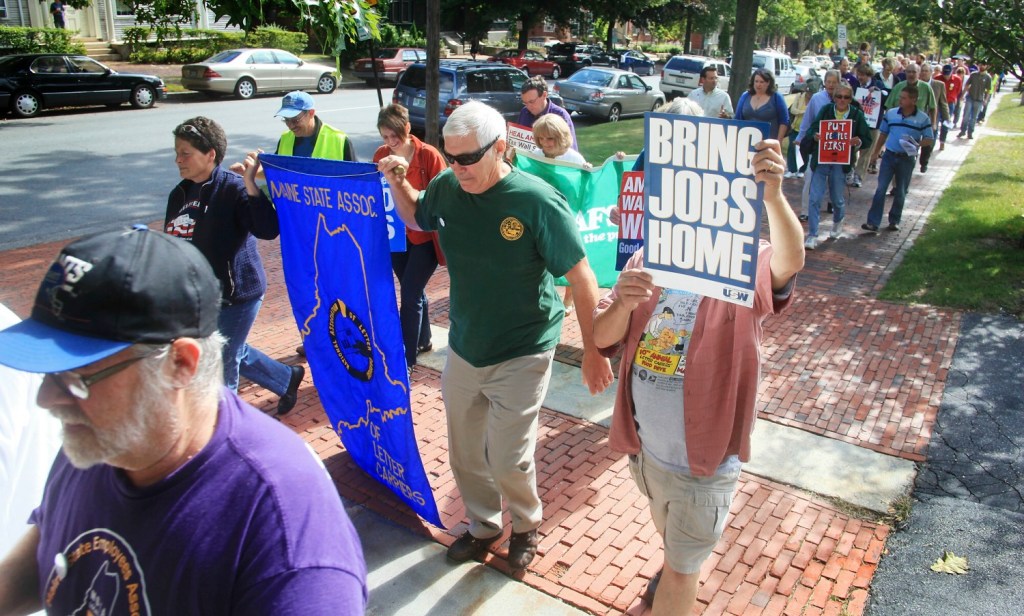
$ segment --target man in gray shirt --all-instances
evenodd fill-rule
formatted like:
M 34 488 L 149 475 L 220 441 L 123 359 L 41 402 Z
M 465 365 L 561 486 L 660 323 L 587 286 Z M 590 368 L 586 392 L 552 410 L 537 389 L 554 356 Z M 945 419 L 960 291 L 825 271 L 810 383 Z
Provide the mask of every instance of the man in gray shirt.
M 704 112 L 705 117 L 731 118 L 734 114 L 732 102 L 728 93 L 723 90 L 717 88 L 718 78 L 717 69 L 713 66 L 705 66 L 701 71 L 700 83 L 701 87 L 690 92 L 688 98 L 700 105 Z

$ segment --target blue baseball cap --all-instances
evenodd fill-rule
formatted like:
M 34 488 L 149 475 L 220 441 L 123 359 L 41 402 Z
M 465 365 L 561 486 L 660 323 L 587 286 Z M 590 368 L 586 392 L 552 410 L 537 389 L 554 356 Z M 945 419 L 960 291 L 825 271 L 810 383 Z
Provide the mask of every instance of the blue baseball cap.
M 306 111 L 314 109 L 315 105 L 311 95 L 303 91 L 294 91 L 287 94 L 283 97 L 281 108 L 274 116 L 287 119 L 293 118 Z
M 0 364 L 25 372 L 52 373 L 75 369 L 100 360 L 138 343 L 164 344 L 181 337 L 204 338 L 216 332 L 221 300 L 220 284 L 206 258 L 190 242 L 139 226 L 86 236 L 65 246 L 46 273 L 36 295 L 30 318 L 0 331 Z

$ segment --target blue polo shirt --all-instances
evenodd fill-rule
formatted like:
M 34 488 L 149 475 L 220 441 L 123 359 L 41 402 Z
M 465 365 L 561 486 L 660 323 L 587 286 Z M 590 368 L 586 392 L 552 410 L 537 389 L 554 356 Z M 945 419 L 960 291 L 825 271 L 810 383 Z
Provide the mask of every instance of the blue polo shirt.
M 934 139 L 930 116 L 921 111 L 915 109 L 915 113 L 910 116 L 904 116 L 900 107 L 887 110 L 884 114 L 879 129 L 880 133 L 886 134 L 885 148 L 896 153 L 904 153 L 900 143 L 901 137 L 909 135 L 919 142 L 924 138 Z

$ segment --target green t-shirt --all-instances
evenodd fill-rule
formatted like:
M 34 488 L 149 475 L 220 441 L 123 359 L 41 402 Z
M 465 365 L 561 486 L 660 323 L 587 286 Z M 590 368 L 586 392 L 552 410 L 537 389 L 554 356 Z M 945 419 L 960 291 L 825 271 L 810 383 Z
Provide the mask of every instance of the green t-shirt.
M 919 95 L 916 104 L 918 110 L 928 114 L 932 110 L 937 108 L 934 93 L 930 85 L 926 82 L 919 80 L 916 83 Z M 902 81 L 895 85 L 885 103 L 886 109 L 894 108 L 899 106 L 899 94 L 907 85 L 907 81 Z
M 451 168 L 442 172 L 420 194 L 416 215 L 417 224 L 424 230 L 436 230 L 447 261 L 450 279 L 450 322 L 449 345 L 461 357 L 476 367 L 484 367 L 514 358 L 543 352 L 554 348 L 560 336 L 564 309 L 554 286 L 554 277 L 563 275 L 583 259 L 585 254 L 575 220 L 566 200 L 560 193 L 542 180 L 513 168 L 508 175 L 482 195 L 463 192 Z

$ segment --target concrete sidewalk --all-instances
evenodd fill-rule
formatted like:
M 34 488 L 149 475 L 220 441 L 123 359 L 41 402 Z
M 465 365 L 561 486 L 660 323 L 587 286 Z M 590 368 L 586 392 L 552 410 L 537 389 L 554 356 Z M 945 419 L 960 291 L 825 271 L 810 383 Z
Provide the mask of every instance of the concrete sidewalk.
M 763 378 L 753 460 L 745 467 L 722 541 L 703 568 L 699 605 L 707 614 L 861 614 L 891 530 L 879 513 L 911 488 L 916 463 L 925 461 L 959 336 L 962 315 L 954 311 L 882 303 L 874 298 L 924 225 L 930 211 L 971 147 L 966 141 L 954 141 L 934 157 L 927 175 L 915 173 L 904 214 L 904 230 L 876 235 L 848 234 L 811 252 L 798 284 L 799 297 L 787 314 L 766 321 Z M 370 572 L 371 614 L 644 613 L 639 597 L 651 576 L 661 568 L 660 540 L 622 459 L 606 446 L 611 394 L 591 398 L 579 384 L 580 335 L 576 319 L 567 319 L 556 355 L 557 370 L 540 419 L 537 450 L 538 486 L 545 509 L 539 557 L 519 580 L 507 576 L 507 536 L 479 564 L 449 565 L 442 550 L 465 530 L 461 501 L 447 462 L 447 437 L 438 371 L 443 360 L 448 300 L 448 272 L 441 268 L 428 286 L 436 352 L 424 355 L 413 374 L 412 405 L 420 452 L 447 531 L 426 526 L 385 489 L 356 467 L 331 429 L 310 379 L 301 387 L 298 406 L 283 420 L 318 452 L 343 495 L 363 540 Z M 281 274 L 280 252 L 276 242 L 261 242 L 270 290 L 249 342 L 273 356 L 295 364 L 296 333 Z M 0 300 L 22 316 L 27 315 L 32 293 L 62 242 L 0 252 Z M 847 228 L 858 229 L 869 204 L 876 176 L 869 176 L 863 188 L 849 191 Z M 269 411 L 277 406 L 274 396 L 253 385 L 240 390 L 246 400 Z M 799 208 L 799 183 L 790 179 L 784 188 L 794 208 Z

